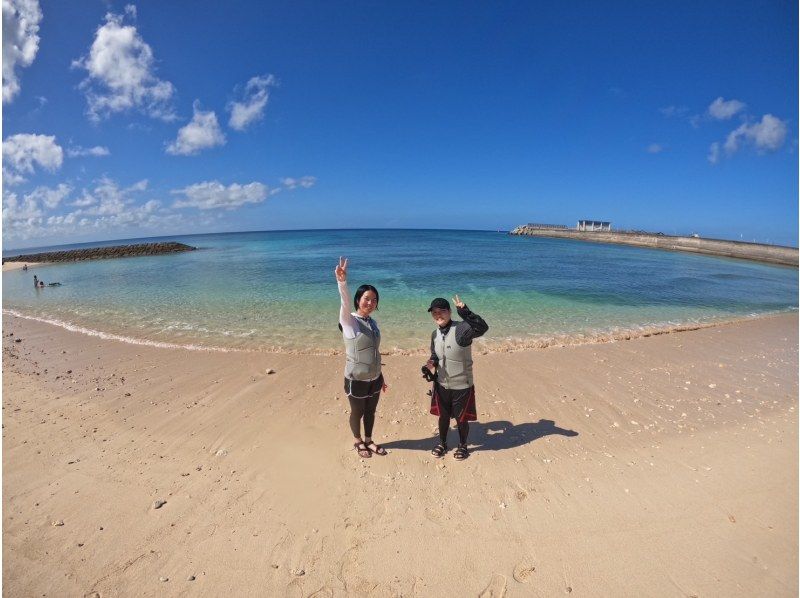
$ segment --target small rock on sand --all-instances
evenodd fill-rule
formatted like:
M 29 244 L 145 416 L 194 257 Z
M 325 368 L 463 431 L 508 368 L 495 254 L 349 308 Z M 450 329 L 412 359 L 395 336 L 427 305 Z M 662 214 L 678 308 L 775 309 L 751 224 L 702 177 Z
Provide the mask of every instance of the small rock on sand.
M 159 499 L 160 500 L 155 500 L 153 503 L 153 509 L 159 509 L 164 505 L 165 505 L 167 501 Z
M 276 373 L 276 371 L 274 369 L 270 368 L 268 369 L 267 369 L 265 373 L 268 375 L 271 375 Z
M 159 581 L 164 582 L 170 581 L 168 577 L 161 576 L 160 578 L 159 576 Z
M 52 524 L 53 527 L 57 527 L 64 526 L 64 521 L 62 520 L 55 520 L 57 521 L 53 521 Z
M 194 575 L 191 575 L 187 577 L 187 581 L 194 581 L 196 579 Z

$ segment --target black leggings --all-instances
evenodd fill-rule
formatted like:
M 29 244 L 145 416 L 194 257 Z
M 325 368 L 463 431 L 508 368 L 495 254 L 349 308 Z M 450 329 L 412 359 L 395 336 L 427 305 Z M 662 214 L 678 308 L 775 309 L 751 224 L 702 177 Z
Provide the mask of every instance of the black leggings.
M 351 408 L 349 420 L 352 433 L 354 438 L 361 438 L 361 420 L 363 417 L 364 425 L 364 433 L 366 438 L 371 438 L 375 418 L 375 414 L 380 395 L 380 390 L 378 392 L 366 398 L 356 398 L 348 396 Z
M 351 410 L 349 421 L 354 438 L 361 438 L 361 420 L 364 419 L 364 429 L 365 437 L 371 438 L 375 418 L 375 414 L 383 383 L 383 377 L 381 374 L 377 379 L 370 381 L 363 381 L 344 379 L 344 388 L 350 402 Z
M 439 416 L 439 434 L 442 445 L 446 445 L 447 437 L 450 425 L 450 420 L 451 418 L 449 414 L 444 414 Z M 465 421 L 463 422 L 457 422 L 458 431 L 460 444 L 466 444 L 469 430 L 469 423 Z

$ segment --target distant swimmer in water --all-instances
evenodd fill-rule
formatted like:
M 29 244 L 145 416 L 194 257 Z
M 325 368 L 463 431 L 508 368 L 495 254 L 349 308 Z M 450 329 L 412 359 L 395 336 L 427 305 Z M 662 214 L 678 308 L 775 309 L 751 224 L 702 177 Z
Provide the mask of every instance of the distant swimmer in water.
M 53 283 L 48 283 L 47 286 L 55 287 L 56 286 L 60 286 L 63 284 L 59 282 L 51 282 Z
M 23 264 L 22 270 L 27 272 L 28 268 L 27 264 Z
M 35 287 L 39 287 L 39 283 L 38 276 L 36 275 L 33 276 L 34 281 L 34 285 Z

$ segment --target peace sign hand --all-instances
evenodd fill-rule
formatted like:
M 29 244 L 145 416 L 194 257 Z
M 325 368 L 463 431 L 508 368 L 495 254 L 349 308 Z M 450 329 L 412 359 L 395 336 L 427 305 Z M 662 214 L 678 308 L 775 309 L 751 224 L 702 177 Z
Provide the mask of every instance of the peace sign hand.
M 457 294 L 456 294 L 453 299 L 454 303 L 458 309 L 464 308 L 465 307 L 465 303 L 461 300 Z
M 339 262 L 335 269 L 335 275 L 338 282 L 346 282 L 347 278 L 347 267 L 348 261 L 346 258 L 340 257 Z

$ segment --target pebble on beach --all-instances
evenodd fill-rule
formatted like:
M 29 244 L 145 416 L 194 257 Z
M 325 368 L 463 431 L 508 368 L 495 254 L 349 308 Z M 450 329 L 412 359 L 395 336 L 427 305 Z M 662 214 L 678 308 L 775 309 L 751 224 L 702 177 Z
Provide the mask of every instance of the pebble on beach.
M 53 527 L 57 527 L 64 526 L 64 521 L 62 520 L 55 520 L 57 521 L 53 521 L 52 524 Z
M 159 499 L 154 501 L 152 507 L 153 505 L 153 509 L 159 509 L 166 504 L 166 500 Z

